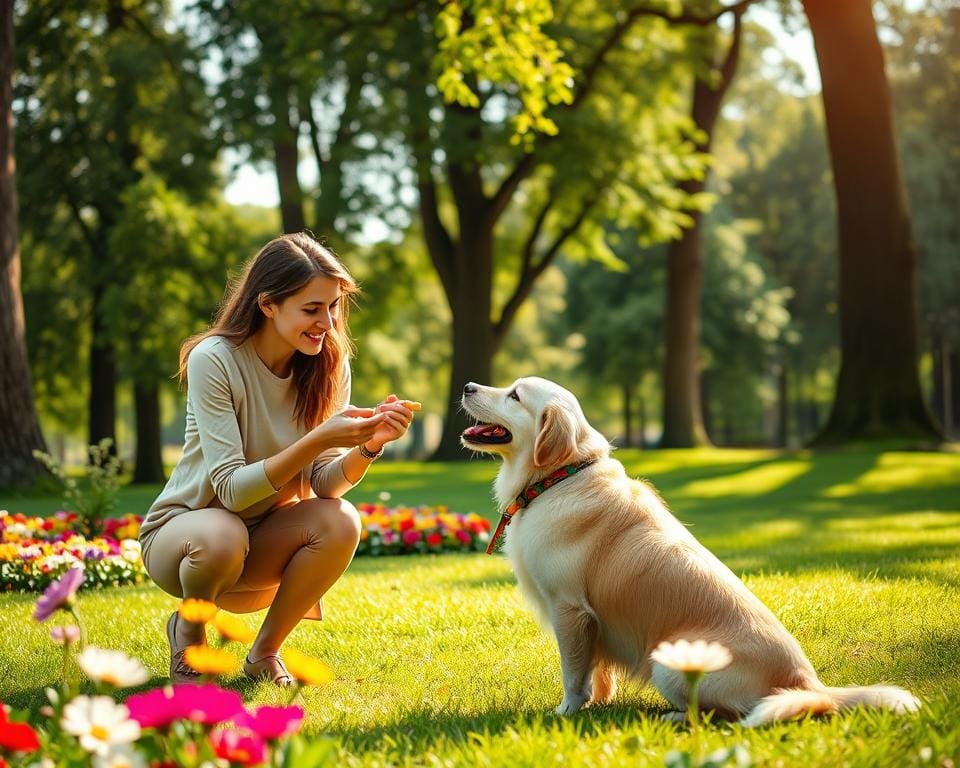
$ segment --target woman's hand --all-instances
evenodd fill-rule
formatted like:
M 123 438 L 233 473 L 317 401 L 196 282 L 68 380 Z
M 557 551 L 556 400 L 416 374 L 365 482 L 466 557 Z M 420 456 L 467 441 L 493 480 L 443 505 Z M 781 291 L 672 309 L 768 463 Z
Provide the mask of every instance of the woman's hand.
M 385 400 L 378 404 L 374 411 L 386 417 L 377 428 L 369 441 L 365 442 L 365 446 L 371 453 L 378 453 L 386 443 L 391 442 L 403 437 L 412 421 L 414 410 L 419 410 L 419 403 L 399 400 L 395 394 L 391 394 Z
M 331 417 L 313 429 L 313 434 L 327 447 L 354 447 L 362 443 L 366 443 L 374 438 L 389 416 L 386 412 L 379 412 L 372 408 L 361 408 L 350 406 Z

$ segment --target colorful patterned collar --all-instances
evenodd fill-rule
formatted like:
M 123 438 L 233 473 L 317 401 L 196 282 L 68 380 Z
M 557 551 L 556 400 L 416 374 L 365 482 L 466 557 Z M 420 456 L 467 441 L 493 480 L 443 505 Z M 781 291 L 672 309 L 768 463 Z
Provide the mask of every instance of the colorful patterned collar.
M 567 465 L 559 469 L 548 476 L 524 489 L 508 507 L 503 512 L 495 532 L 486 550 L 486 554 L 492 554 L 499 538 L 503 533 L 505 529 L 512 521 L 513 516 L 552 486 L 576 474 L 597 461 L 597 458 L 586 460 L 574 465 Z

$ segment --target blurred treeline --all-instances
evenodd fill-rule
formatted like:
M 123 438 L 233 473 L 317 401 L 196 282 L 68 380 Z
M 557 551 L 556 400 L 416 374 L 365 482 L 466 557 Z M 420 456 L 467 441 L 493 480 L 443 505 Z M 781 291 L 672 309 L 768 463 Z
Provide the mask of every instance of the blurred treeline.
M 821 102 L 765 21 L 801 29 L 804 15 L 788 2 L 760 2 L 741 15 L 739 59 L 706 155 L 689 107 L 694 77 L 719 85 L 720 64 L 734 34 L 733 20 L 717 2 L 648 3 L 656 12 L 627 24 L 625 5 L 601 0 L 465 3 L 483 23 L 469 36 L 461 5 L 413 0 L 184 0 L 92 0 L 82 3 L 40 0 L 15 4 L 16 60 L 14 103 L 24 306 L 35 399 L 47 441 L 55 451 L 116 434 L 137 459 L 139 480 L 158 480 L 161 444 L 181 440 L 182 400 L 175 379 L 179 344 L 210 321 L 229 275 L 279 231 L 309 228 L 338 252 L 365 288 L 351 323 L 357 342 L 353 402 L 372 403 L 392 391 L 424 401 L 426 413 L 444 419 L 466 376 L 504 385 L 520 374 L 552 377 L 577 392 L 593 422 L 622 446 L 656 441 L 661 425 L 667 245 L 703 210 L 700 387 L 704 426 L 715 444 L 801 444 L 817 434 L 829 410 L 839 363 L 836 206 Z M 960 11 L 954 2 L 891 2 L 874 6 L 893 96 L 900 154 L 918 252 L 922 383 L 934 415 L 950 430 L 960 409 Z M 230 206 L 222 195 L 227 180 L 245 162 L 271 171 L 281 195 L 278 209 Z M 457 265 L 472 264 L 491 290 L 469 291 L 456 278 Z M 716 15 L 716 23 L 672 24 L 682 9 Z M 407 448 L 422 456 L 438 437 L 418 429 Z M 683 180 L 708 177 L 706 191 L 689 194 Z

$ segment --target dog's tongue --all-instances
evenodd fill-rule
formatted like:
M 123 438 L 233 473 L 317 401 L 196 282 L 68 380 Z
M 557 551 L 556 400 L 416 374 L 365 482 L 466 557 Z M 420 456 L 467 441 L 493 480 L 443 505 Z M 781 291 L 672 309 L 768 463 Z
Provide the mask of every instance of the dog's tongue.
M 466 429 L 463 433 L 466 436 L 483 436 L 500 437 L 506 435 L 506 430 L 502 427 L 498 425 L 486 424 L 480 424 Z

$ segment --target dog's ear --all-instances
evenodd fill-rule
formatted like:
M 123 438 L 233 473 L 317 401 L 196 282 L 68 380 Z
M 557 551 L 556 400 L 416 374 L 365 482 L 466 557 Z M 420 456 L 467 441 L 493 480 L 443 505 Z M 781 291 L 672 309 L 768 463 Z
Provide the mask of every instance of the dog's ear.
M 533 460 L 536 467 L 558 466 L 567 463 L 577 454 L 577 426 L 573 418 L 560 405 L 550 404 L 544 408 L 541 419 L 540 430 L 535 440 Z

